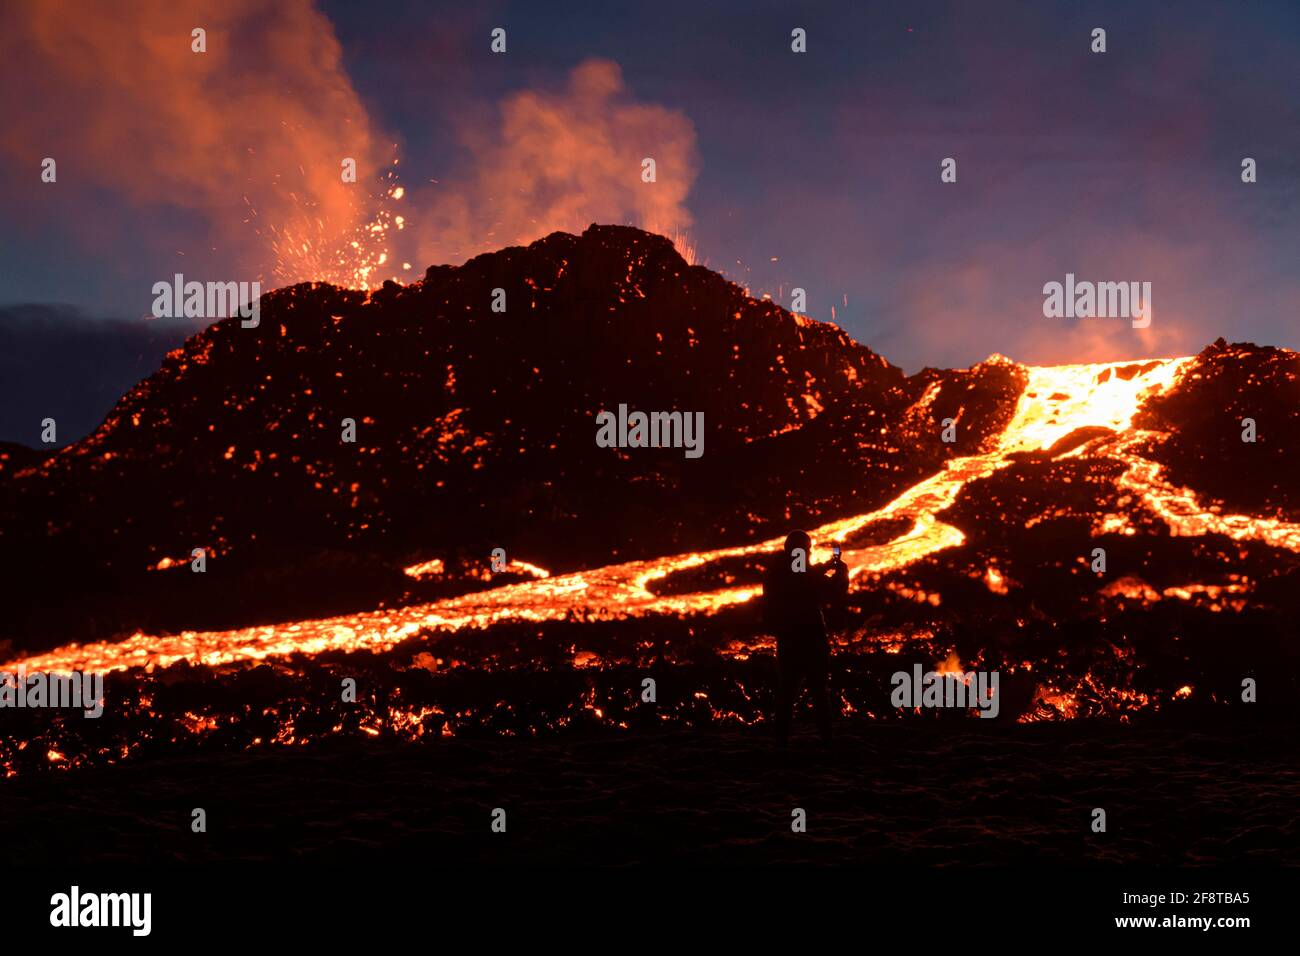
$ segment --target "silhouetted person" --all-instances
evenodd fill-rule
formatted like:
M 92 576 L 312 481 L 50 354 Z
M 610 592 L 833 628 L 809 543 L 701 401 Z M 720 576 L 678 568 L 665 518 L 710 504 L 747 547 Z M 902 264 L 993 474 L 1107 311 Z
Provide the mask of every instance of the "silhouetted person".
M 831 716 L 828 692 L 829 640 L 822 606 L 841 600 L 846 593 L 849 581 L 847 566 L 837 556 L 831 563 L 815 566 L 810 564 L 811 538 L 805 531 L 794 531 L 787 537 L 783 551 L 775 556 L 765 575 L 763 590 L 763 612 L 765 627 L 776 637 L 778 674 L 774 725 L 778 742 L 783 746 L 787 743 L 794 708 L 801 686 L 805 685 L 812 697 L 817 724 L 823 740 L 829 740 L 831 733 Z

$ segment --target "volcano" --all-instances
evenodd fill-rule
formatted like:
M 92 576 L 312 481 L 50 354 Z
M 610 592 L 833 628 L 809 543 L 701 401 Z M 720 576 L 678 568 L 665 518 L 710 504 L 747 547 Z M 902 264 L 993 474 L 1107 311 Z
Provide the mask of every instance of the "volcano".
M 320 285 L 301 285 L 268 294 L 259 329 L 220 321 L 168 355 L 160 370 L 125 396 L 93 435 L 36 466 L 19 458 L 5 472 L 1 550 L 21 574 L 10 581 L 44 610 L 6 635 L 20 645 L 144 627 L 230 626 L 276 613 L 254 596 L 273 580 L 274 601 L 297 613 L 372 606 L 406 581 L 401 568 L 424 560 L 479 567 L 493 548 L 557 571 L 769 537 L 789 523 L 815 523 L 883 503 L 948 460 L 978 448 L 1006 424 L 1020 386 L 1011 362 L 911 379 L 835 327 L 793 315 L 682 259 L 668 240 L 633 229 L 594 226 L 580 237 L 563 234 L 472 260 L 459 268 L 435 267 L 411 287 L 389 284 L 372 295 Z M 596 415 L 620 405 L 703 412 L 710 454 L 698 463 L 665 453 L 597 448 Z M 917 401 L 929 388 L 933 413 L 966 415 L 956 444 L 922 440 Z M 188 590 L 186 565 L 194 548 L 207 549 L 211 587 Z M 95 611 L 53 634 L 45 608 L 80 604 Z M 494 288 L 505 291 L 506 311 L 491 311 Z M 344 420 L 355 422 L 356 442 L 343 442 Z M 185 614 L 172 613 L 174 587 Z
M 0 755 L 9 771 L 119 760 L 144 748 L 302 743 L 340 733 L 410 737 L 709 722 L 762 724 L 767 704 L 762 675 L 773 650 L 753 611 L 764 560 L 793 526 L 811 530 L 819 559 L 838 541 L 853 575 L 849 606 L 836 623 L 835 680 L 843 716 L 902 718 L 888 703 L 887 673 L 913 661 L 1002 670 L 1005 716 L 1020 721 L 1227 711 L 1243 706 L 1242 683 L 1270 675 L 1272 708 L 1296 690 L 1294 630 L 1300 569 L 1300 357 L 1286 350 L 1217 341 L 1195 356 L 1034 368 L 997 355 L 966 370 L 926 369 L 910 377 L 833 325 L 791 313 L 682 258 L 669 240 L 634 228 L 593 225 L 580 236 L 558 233 L 368 293 L 309 283 L 265 294 L 258 328 L 225 319 L 190 338 L 126 396 L 88 438 L 52 453 L 0 448 L 0 561 L 6 569 L 5 669 L 107 671 L 117 705 L 94 725 L 32 722 L 7 737 Z M 703 414 L 706 455 L 694 460 L 673 449 L 599 447 L 596 416 L 622 406 Z M 628 690 L 648 668 L 675 675 L 650 714 Z M 358 707 L 326 697 L 340 676 L 363 673 L 371 690 Z

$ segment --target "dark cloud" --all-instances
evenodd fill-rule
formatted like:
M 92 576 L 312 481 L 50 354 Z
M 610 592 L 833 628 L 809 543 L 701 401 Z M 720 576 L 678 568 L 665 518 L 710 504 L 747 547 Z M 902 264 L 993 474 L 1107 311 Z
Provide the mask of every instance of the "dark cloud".
M 72 306 L 19 305 L 0 308 L 0 440 L 41 448 L 41 420 L 52 417 L 57 423 L 58 445 L 65 445 L 93 431 L 125 392 L 158 369 L 165 354 L 199 329 L 187 320 L 160 320 L 93 318 Z

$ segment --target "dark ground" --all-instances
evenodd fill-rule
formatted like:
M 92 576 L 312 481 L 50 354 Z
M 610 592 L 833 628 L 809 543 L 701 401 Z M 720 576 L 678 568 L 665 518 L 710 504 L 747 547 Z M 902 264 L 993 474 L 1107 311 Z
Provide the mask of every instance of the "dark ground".
M 1300 865 L 1300 767 L 1295 726 L 1215 725 L 1213 729 L 1082 721 L 989 727 L 973 721 L 846 722 L 829 750 L 805 735 L 783 754 L 761 732 L 682 732 L 549 738 L 445 739 L 413 744 L 377 739 L 137 762 L 21 777 L 0 783 L 0 839 L 11 861 L 56 865 L 237 861 L 455 864 L 731 864 L 820 863 L 955 865 L 1205 864 Z M 492 808 L 507 809 L 507 834 L 490 832 Z M 208 811 L 208 833 L 190 832 L 193 807 Z M 791 833 L 791 809 L 807 810 L 808 833 Z M 1094 807 L 1107 811 L 1108 833 L 1090 832 Z

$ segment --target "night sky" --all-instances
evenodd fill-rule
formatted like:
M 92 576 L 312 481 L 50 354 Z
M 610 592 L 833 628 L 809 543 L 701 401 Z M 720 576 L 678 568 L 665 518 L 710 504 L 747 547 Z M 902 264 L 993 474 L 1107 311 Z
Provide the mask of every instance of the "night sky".
M 285 208 L 266 180 L 271 165 L 326 169 L 337 180 L 338 155 L 398 156 L 408 228 L 395 239 L 390 265 L 409 260 L 416 279 L 426 266 L 599 221 L 655 226 L 687 238 L 702 263 L 788 307 L 791 287 L 806 288 L 808 314 L 831 320 L 902 368 L 969 365 L 996 351 L 1036 364 L 1194 353 L 1216 337 L 1300 347 L 1300 5 L 1294 2 L 622 3 L 350 3 L 284 3 L 272 22 L 258 3 L 137 3 L 93 17 L 80 5 L 12 3 L 0 16 L 0 76 L 8 117 L 0 141 L 0 374 L 0 439 L 37 443 L 29 415 L 62 400 L 93 425 L 104 398 L 78 397 L 69 337 L 90 343 L 82 365 L 103 354 L 104 329 L 141 348 L 105 371 L 99 391 L 129 386 L 172 330 L 139 331 L 157 280 L 270 278 L 275 257 L 246 215 L 250 196 L 263 226 Z M 1045 319 L 1042 286 L 1069 273 L 1097 281 L 1151 281 L 1154 322 L 1142 331 L 1119 319 Z M 214 48 L 185 91 L 190 25 L 213 24 Z M 641 155 L 656 156 L 660 180 L 652 197 L 639 181 Z M 40 182 L 42 157 L 59 157 L 58 183 Z M 507 29 L 507 54 L 489 52 L 491 29 Z M 298 131 L 279 153 L 268 143 L 286 123 Z M 792 28 L 807 29 L 807 54 L 790 52 Z M 944 157 L 958 160 L 957 183 L 939 181 Z M 1107 53 L 1090 52 L 1092 28 L 1106 29 Z M 1241 182 L 1242 158 L 1258 161 L 1258 182 Z M 48 365 L 55 333 L 65 357 Z

